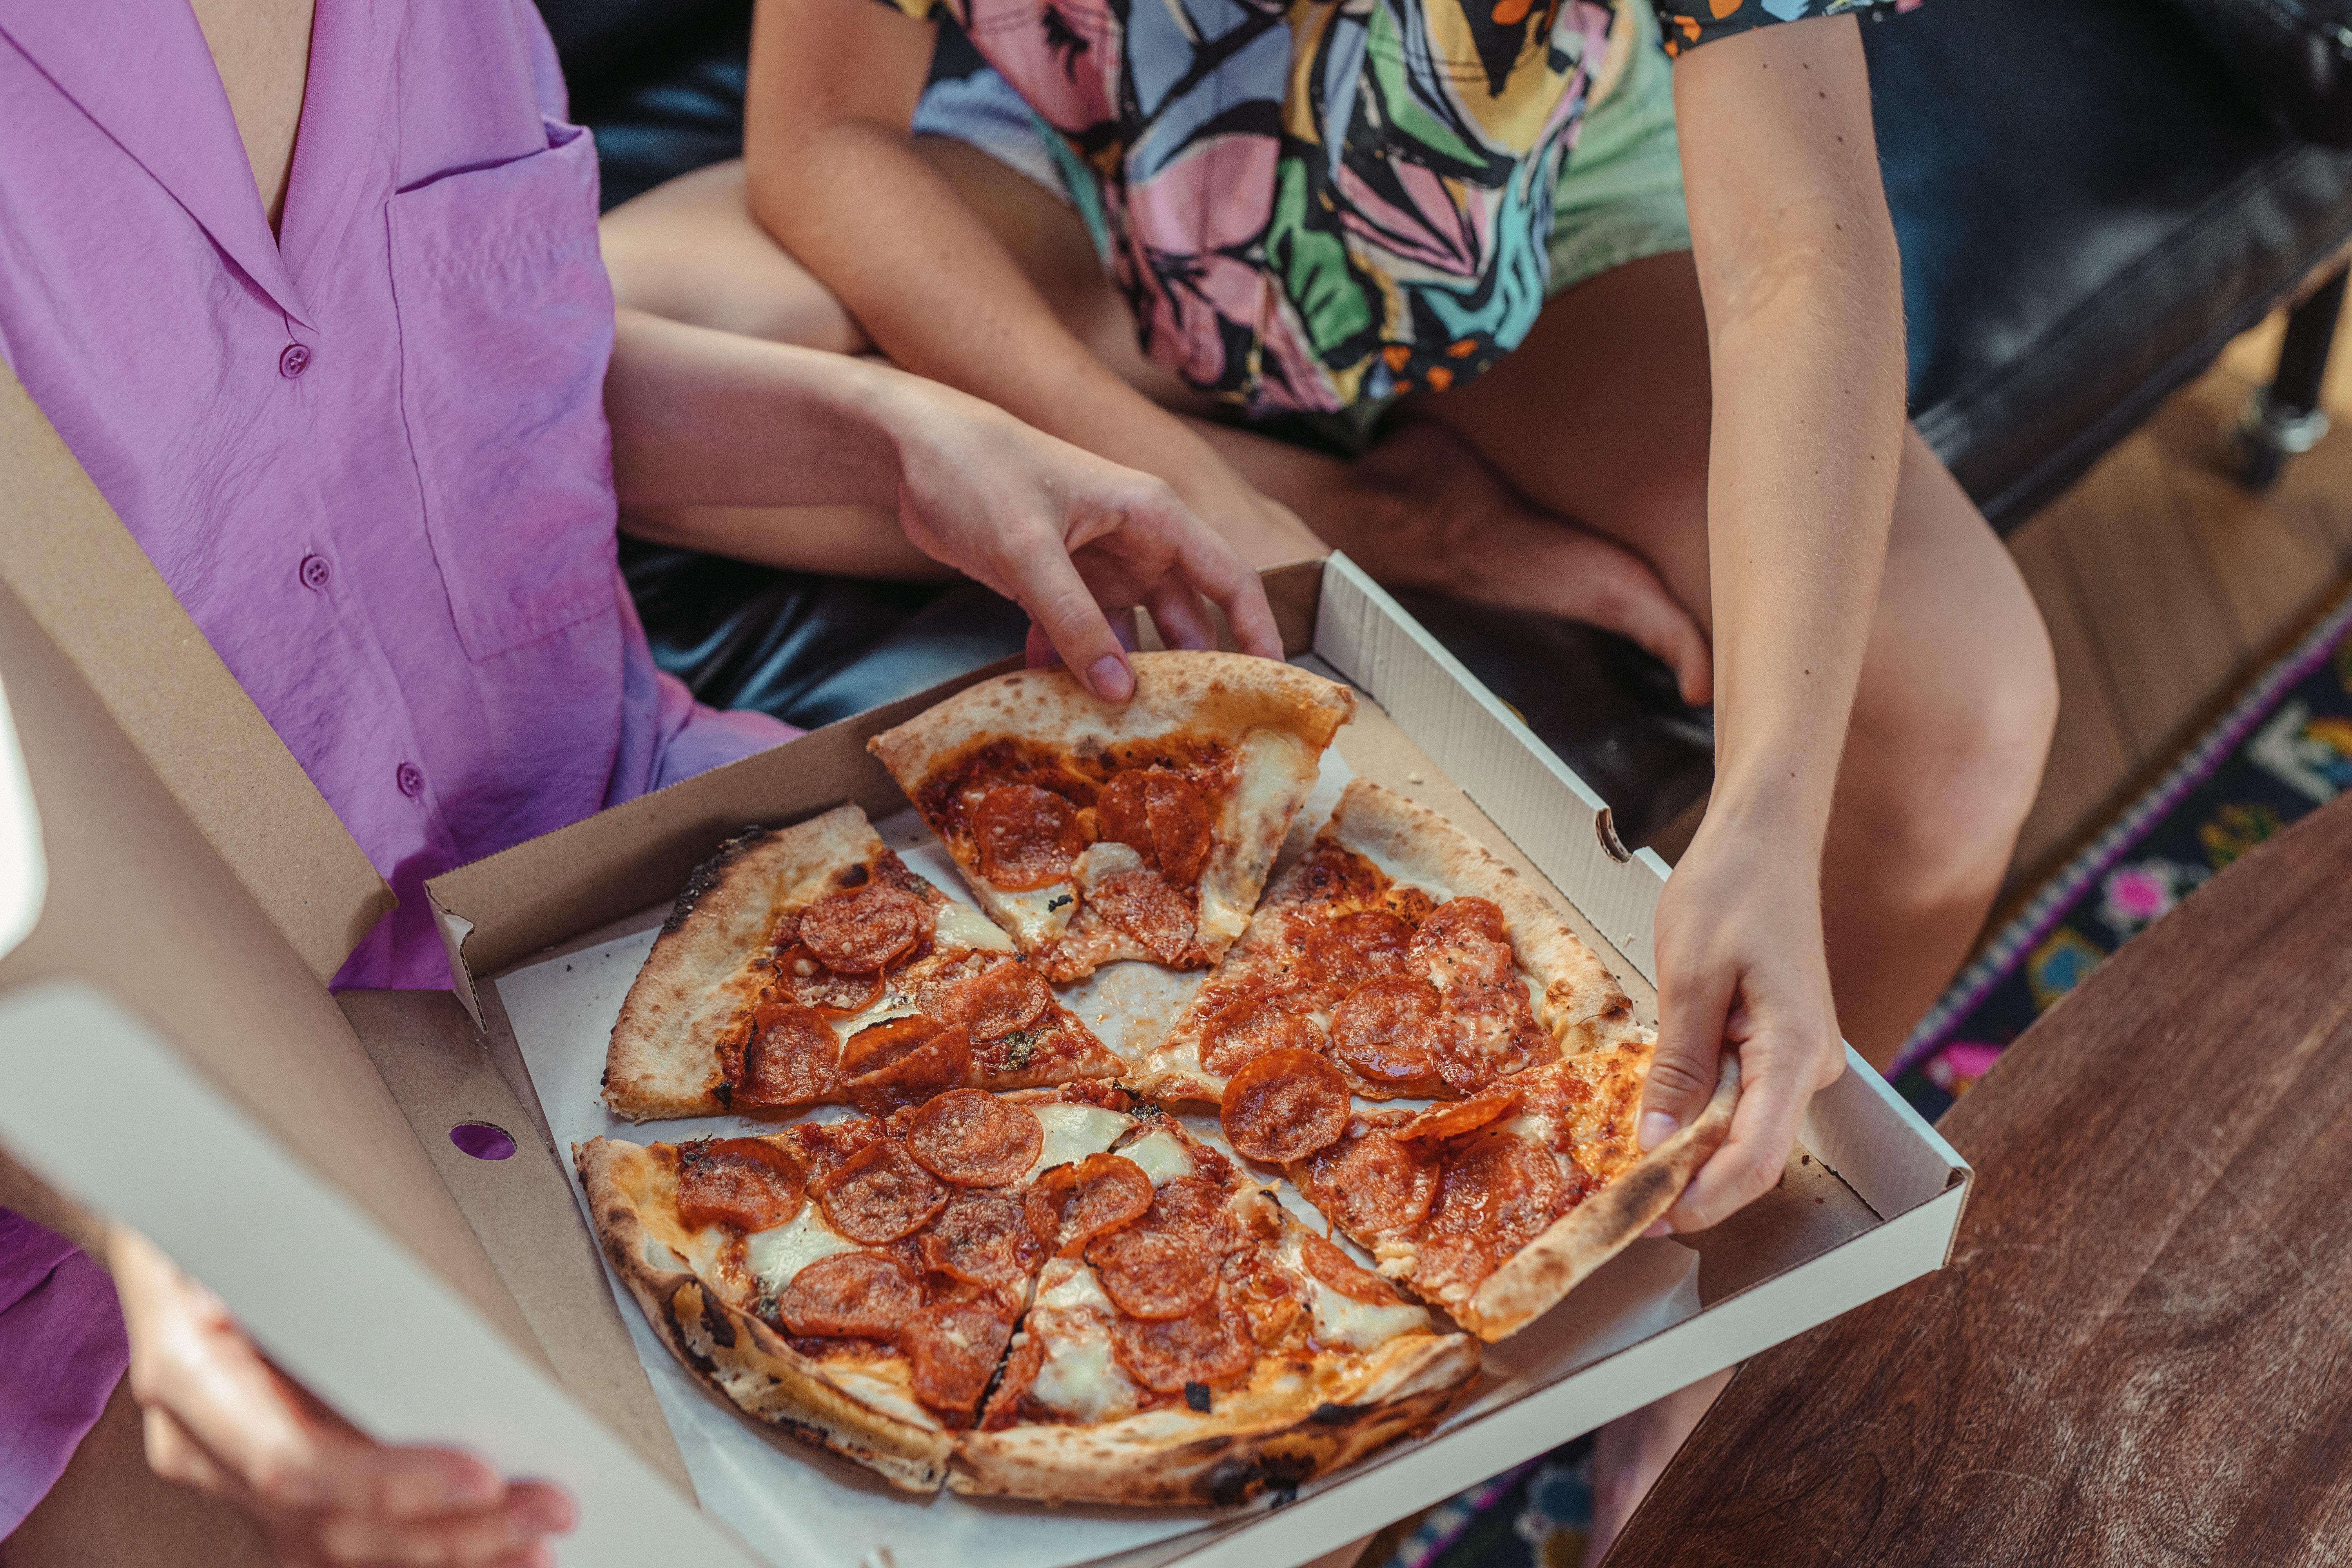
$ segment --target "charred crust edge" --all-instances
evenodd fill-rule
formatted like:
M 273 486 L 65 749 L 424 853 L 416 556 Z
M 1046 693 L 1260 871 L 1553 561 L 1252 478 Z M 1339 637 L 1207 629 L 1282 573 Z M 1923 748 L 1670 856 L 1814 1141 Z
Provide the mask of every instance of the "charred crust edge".
M 727 867 L 771 837 L 771 829 L 754 825 L 721 844 L 715 855 L 694 868 L 660 931 L 662 935 L 675 934 L 691 914 L 698 900 L 721 880 Z

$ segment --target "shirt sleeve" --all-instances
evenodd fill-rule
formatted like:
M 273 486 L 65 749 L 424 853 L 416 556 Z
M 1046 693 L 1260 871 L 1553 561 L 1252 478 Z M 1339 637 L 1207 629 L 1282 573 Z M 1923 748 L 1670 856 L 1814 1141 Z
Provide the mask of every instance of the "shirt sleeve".
M 1874 20 L 1890 12 L 1913 10 L 1924 0 L 1650 0 L 1660 20 L 1664 47 L 1670 57 L 1697 46 L 1761 26 L 1814 16 L 1865 13 Z

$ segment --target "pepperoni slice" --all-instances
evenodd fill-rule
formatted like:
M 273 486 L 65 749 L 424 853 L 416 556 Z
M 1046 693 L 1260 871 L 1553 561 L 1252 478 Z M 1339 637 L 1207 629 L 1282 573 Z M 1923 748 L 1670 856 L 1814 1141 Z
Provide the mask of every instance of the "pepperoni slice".
M 783 1107 L 809 1103 L 826 1098 L 837 1086 L 839 1041 L 821 1012 L 797 1004 L 762 1003 L 755 1012 L 752 1036 L 746 1048 L 739 1079 L 731 1088 L 730 1104 L 740 1107 Z
M 806 1170 L 789 1151 L 755 1137 L 680 1144 L 677 1205 L 681 1224 L 695 1229 L 718 1222 L 749 1232 L 767 1229 L 789 1221 L 801 1208 L 806 1186 Z
M 819 1186 L 818 1196 L 825 1215 L 836 1231 L 851 1239 L 870 1246 L 885 1244 L 913 1233 L 942 1210 L 949 1191 L 918 1163 L 895 1141 L 882 1140 L 866 1146 L 837 1166 Z
M 1507 1086 L 1459 1101 L 1431 1106 L 1390 1131 L 1400 1141 L 1433 1143 L 1476 1131 L 1515 1109 L 1521 1100 L 1520 1089 Z
M 1498 905 L 1484 898 L 1467 895 L 1446 900 L 1423 921 L 1413 938 L 1413 949 L 1421 954 L 1482 942 L 1509 943 L 1504 915 Z
M 1139 1320 L 1122 1315 L 1113 1320 L 1110 1329 L 1114 1356 L 1137 1382 L 1156 1393 L 1179 1393 L 1190 1383 L 1212 1384 L 1231 1380 L 1248 1371 L 1255 1362 L 1255 1348 L 1238 1316 L 1223 1310 L 1221 1303 L 1213 1303 L 1191 1316 L 1169 1320 Z
M 1426 1080 L 1439 1074 L 1443 1051 L 1450 1037 L 1443 999 L 1429 980 L 1401 975 L 1371 980 L 1356 988 L 1331 1014 L 1329 1035 L 1332 1052 L 1367 1079 L 1380 1084 L 1398 1084 Z
M 1254 1058 L 1229 1079 L 1221 1100 L 1220 1117 L 1229 1143 L 1244 1157 L 1277 1165 L 1301 1159 L 1340 1140 L 1349 1121 L 1350 1105 L 1346 1079 L 1328 1059 L 1313 1051 L 1284 1047 Z
M 982 1430 L 995 1431 L 1013 1424 L 1045 1363 L 1044 1342 L 1033 1331 L 1013 1349 L 978 1423 Z
M 1313 962 L 1318 981 L 1341 995 L 1366 981 L 1406 971 L 1414 928 L 1391 910 L 1378 909 L 1356 911 L 1336 917 L 1323 925 L 1314 950 Z
M 1032 1111 L 975 1089 L 956 1089 L 936 1096 L 917 1111 L 907 1133 L 907 1148 L 915 1160 L 941 1179 L 963 1186 L 1003 1186 L 1018 1181 L 1036 1160 L 1043 1149 L 1043 1128 Z
M 777 1295 L 777 1315 L 790 1331 L 798 1335 L 884 1340 L 889 1338 L 920 1306 L 920 1287 L 912 1274 L 887 1254 L 851 1250 L 832 1254 L 801 1269 Z
M 1338 1143 L 1313 1157 L 1307 1170 L 1317 1205 L 1353 1236 L 1370 1236 L 1412 1226 L 1428 1215 L 1436 1193 L 1438 1173 L 1434 1165 L 1386 1131 L 1357 1125 Z
M 918 1105 L 965 1081 L 971 1071 L 971 1047 L 965 1030 L 942 1026 L 935 1020 L 916 1014 L 874 1025 L 852 1036 L 843 1047 L 840 1065 L 844 1092 L 853 1105 L 871 1115 L 882 1115 L 900 1106 Z
M 812 1008 L 826 1016 L 843 1016 L 861 1012 L 880 1000 L 887 985 L 882 973 L 857 975 L 845 974 L 829 968 L 804 945 L 794 944 L 784 951 L 775 964 L 776 974 L 793 1002 Z
M 1129 871 L 1104 879 L 1087 894 L 1087 901 L 1112 924 L 1134 938 L 1152 957 L 1168 965 L 1181 963 L 1193 943 L 1197 926 L 1193 903 L 1154 871 Z
M 1016 1284 L 1044 1260 L 1045 1249 L 1027 1224 L 1023 1201 L 1006 1194 L 966 1191 L 955 1194 L 918 1238 L 925 1267 L 971 1284 L 992 1288 Z
M 1033 784 L 1003 784 L 987 791 L 971 813 L 971 822 L 982 876 L 993 886 L 1009 891 L 1028 890 L 1070 879 L 1072 863 L 1086 846 L 1076 809 L 1066 798 Z
M 1327 1287 L 1352 1300 L 1373 1305 L 1397 1305 L 1401 1298 L 1387 1280 L 1360 1266 L 1339 1247 L 1322 1237 L 1308 1233 L 1301 1240 L 1301 1261 L 1307 1272 Z
M 873 974 L 932 935 L 936 916 L 928 903 L 908 892 L 877 881 L 855 889 L 830 894 L 803 910 L 799 926 L 800 943 L 826 966 L 844 974 Z
M 1454 1152 L 1446 1162 L 1428 1225 L 1432 1237 L 1472 1238 L 1498 1257 L 1514 1252 L 1539 1234 L 1580 1195 L 1551 1152 L 1530 1140 L 1500 1131 L 1487 1133 Z
M 1180 1229 L 1197 1237 L 1202 1245 L 1222 1253 L 1237 1238 L 1225 1189 L 1203 1175 L 1171 1175 L 1152 1196 L 1152 1206 L 1142 1221 L 1154 1229 Z
M 1132 847 L 1171 884 L 1182 888 L 1197 881 L 1211 847 L 1211 815 L 1205 798 L 1196 785 L 1181 774 L 1156 766 L 1118 773 L 1106 783 L 1096 803 L 1097 837 Z
M 989 1042 L 1030 1026 L 1038 1020 L 1054 1001 L 1045 979 L 1026 963 L 1009 960 L 949 987 L 940 998 L 936 1014 L 945 1022 L 965 1027 L 974 1044 Z
M 911 1389 L 919 1402 L 934 1410 L 962 1413 L 968 1419 L 975 1411 L 1007 1347 L 1013 1329 L 1002 1316 L 980 1303 L 950 1301 L 929 1306 L 916 1313 L 898 1332 L 898 1342 L 911 1359 Z
M 1093 1239 L 1085 1252 L 1106 1293 L 1121 1311 L 1140 1319 L 1163 1320 L 1187 1317 L 1205 1308 L 1216 1297 L 1220 1255 L 1201 1246 L 1198 1237 L 1188 1229 L 1165 1229 L 1146 1226 L 1132 1226 Z
M 1031 1188 L 1025 1201 L 1032 1229 L 1044 1244 L 1062 1257 L 1076 1257 L 1095 1237 L 1142 1218 L 1155 1202 L 1149 1174 L 1124 1156 L 1097 1152 L 1075 1165 L 1064 1164 L 1048 1169 Z
M 1201 1064 L 1211 1072 L 1227 1076 L 1255 1058 L 1277 1049 L 1320 1050 L 1324 1034 L 1307 1014 L 1307 1000 L 1293 993 L 1258 987 L 1244 990 L 1210 1017 L 1202 1030 L 1200 1048 Z

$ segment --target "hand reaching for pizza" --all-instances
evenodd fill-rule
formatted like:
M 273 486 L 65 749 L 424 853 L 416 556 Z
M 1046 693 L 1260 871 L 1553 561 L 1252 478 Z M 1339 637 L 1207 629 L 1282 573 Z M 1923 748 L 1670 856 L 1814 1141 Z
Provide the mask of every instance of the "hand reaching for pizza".
M 118 1227 L 109 1236 L 108 1255 L 130 1334 L 131 1387 L 143 1411 L 147 1457 L 158 1474 L 236 1502 L 264 1521 L 280 1559 L 292 1568 L 369 1568 L 381 1563 L 428 1568 L 551 1568 L 556 1560 L 546 1538 L 572 1528 L 574 1507 L 560 1489 L 538 1481 L 509 1482 L 478 1458 L 455 1450 L 380 1446 L 276 1370 L 244 1334 L 217 1298 L 184 1276 L 144 1238 Z
M 1659 902 L 1655 931 L 1661 1013 L 1659 1041 L 1645 1092 L 1639 1136 L 1644 1147 L 1654 1146 L 1699 1112 L 1715 1089 L 1721 1050 L 1738 1049 L 1742 1085 L 1729 1138 L 1699 1171 L 1663 1226 L 1688 1232 L 1709 1227 L 1771 1188 L 1781 1173 L 1812 1095 L 1842 1075 L 1845 1060 L 1826 967 L 1815 865 L 1737 828 L 1710 818 L 1675 870 Z
M 1062 661 L 1105 700 L 1125 701 L 1134 679 L 1110 616 L 1138 607 L 1149 610 L 1167 647 L 1198 649 L 1215 646 L 1207 604 L 1223 610 L 1241 652 L 1279 658 L 1281 642 L 1260 582 L 1231 545 L 1202 521 L 1166 483 L 1046 435 L 983 403 L 925 382 L 920 394 L 940 403 L 924 417 L 900 420 L 898 513 L 906 534 L 919 549 L 1018 602 L 1033 619 L 1033 651 L 1041 634 Z

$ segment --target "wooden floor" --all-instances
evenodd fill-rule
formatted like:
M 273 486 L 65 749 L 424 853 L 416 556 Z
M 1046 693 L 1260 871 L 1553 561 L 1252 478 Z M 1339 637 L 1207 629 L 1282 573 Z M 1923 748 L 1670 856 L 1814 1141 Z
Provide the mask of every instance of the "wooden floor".
M 2058 729 L 2041 796 L 2024 829 L 2011 874 L 2011 893 L 2024 891 L 2133 794 L 2352 575 L 2352 350 L 2339 350 L 2331 364 L 2326 402 L 2339 428 L 2311 453 L 2290 460 L 2278 487 L 2252 497 L 2229 479 L 2227 435 L 2247 395 L 2273 363 L 2282 317 L 2239 339 L 2206 375 L 2181 392 L 2067 493 L 2011 537 L 2011 548 L 2052 630 L 2063 692 Z

